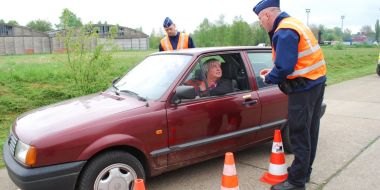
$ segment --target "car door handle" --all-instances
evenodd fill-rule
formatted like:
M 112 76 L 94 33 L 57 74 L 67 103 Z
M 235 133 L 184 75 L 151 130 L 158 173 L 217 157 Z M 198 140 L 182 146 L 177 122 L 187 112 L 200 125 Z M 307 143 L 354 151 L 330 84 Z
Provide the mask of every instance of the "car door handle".
M 258 100 L 257 99 L 253 99 L 251 100 L 245 101 L 241 104 L 246 105 L 254 105 L 258 103 Z

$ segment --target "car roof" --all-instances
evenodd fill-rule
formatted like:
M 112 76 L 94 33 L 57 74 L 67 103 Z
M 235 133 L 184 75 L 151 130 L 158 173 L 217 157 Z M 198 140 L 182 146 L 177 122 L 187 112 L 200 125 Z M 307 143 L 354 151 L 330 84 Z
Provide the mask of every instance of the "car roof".
M 231 51 L 250 50 L 271 50 L 271 47 L 267 47 L 251 46 L 226 46 L 224 47 L 211 47 L 193 48 L 185 49 L 170 51 L 165 51 L 154 53 L 151 55 L 170 54 L 187 54 L 191 55 L 208 53 L 226 51 Z

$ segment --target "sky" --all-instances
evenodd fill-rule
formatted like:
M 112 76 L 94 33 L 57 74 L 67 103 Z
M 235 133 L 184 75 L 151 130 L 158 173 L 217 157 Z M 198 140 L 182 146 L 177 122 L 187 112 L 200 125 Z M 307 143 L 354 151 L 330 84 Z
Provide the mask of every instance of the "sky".
M 191 0 L 187 1 L 173 0 L 67 0 L 1 0 L 0 7 L 0 18 L 6 21 L 15 20 L 21 25 L 26 25 L 29 21 L 40 19 L 50 21 L 53 25 L 59 23 L 59 18 L 64 8 L 67 8 L 80 17 L 83 23 L 105 21 L 109 24 L 117 24 L 131 28 L 137 28 L 142 27 L 143 31 L 149 35 L 154 28 L 156 32 L 161 29 L 165 17 L 170 17 L 176 25 L 178 30 L 192 33 L 206 17 L 211 22 L 217 21 L 222 14 L 226 23 L 232 23 L 235 16 L 241 16 L 247 23 L 252 23 L 259 20 L 251 9 L 261 0 Z M 375 20 L 380 18 L 380 0 L 280 0 L 280 5 L 282 10 L 306 23 L 307 19 L 306 9 L 310 9 L 309 18 L 309 24 L 324 25 L 329 28 L 337 27 L 341 27 L 342 21 L 341 16 L 344 15 L 343 24 L 344 29 L 349 29 L 354 33 L 360 31 L 361 27 L 365 25 L 370 25 L 374 31 Z

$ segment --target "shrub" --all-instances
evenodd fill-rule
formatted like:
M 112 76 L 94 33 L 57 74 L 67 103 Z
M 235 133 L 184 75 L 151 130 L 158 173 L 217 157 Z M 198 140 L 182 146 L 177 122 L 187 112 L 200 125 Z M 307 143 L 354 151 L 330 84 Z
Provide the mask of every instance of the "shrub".
M 334 46 L 335 49 L 338 50 L 344 50 L 345 49 L 345 45 L 344 44 L 339 42 L 340 43 L 338 43 L 335 45 Z
M 76 87 L 82 94 L 86 94 L 99 91 L 98 83 L 104 80 L 105 74 L 113 64 L 112 59 L 112 54 L 116 49 L 111 40 L 113 36 L 111 35 L 105 39 L 104 43 L 98 44 L 98 35 L 95 28 L 90 24 L 77 29 L 69 28 L 65 30 L 65 34 L 60 36 L 60 39 L 63 40 L 66 50 L 67 60 L 66 58 L 65 64 L 68 68 L 70 79 L 74 81 Z M 114 34 L 115 28 L 111 28 L 111 34 Z

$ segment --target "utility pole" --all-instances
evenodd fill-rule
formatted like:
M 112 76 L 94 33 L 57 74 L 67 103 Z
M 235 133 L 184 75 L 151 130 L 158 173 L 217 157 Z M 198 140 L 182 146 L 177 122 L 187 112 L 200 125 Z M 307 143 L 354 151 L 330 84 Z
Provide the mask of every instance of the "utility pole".
M 307 26 L 309 26 L 309 17 L 310 9 L 306 9 L 307 17 Z
M 343 29 L 343 21 L 345 18 L 345 16 L 343 14 L 341 17 L 342 22 L 341 23 L 341 28 L 342 32 L 344 32 Z

